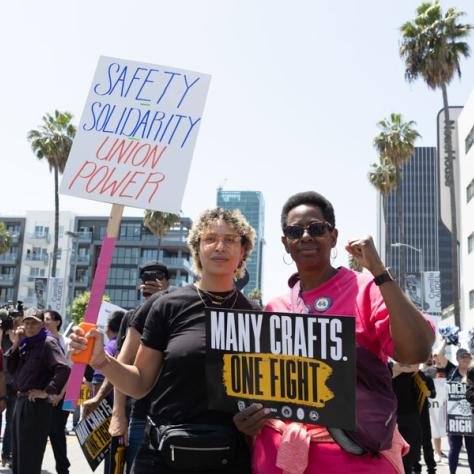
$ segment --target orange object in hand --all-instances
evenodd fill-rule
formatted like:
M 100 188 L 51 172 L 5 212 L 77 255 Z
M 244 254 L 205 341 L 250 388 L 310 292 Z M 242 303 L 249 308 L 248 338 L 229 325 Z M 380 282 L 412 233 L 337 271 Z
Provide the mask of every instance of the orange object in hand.
M 78 353 L 73 353 L 71 356 L 72 361 L 75 363 L 88 364 L 91 358 L 95 342 L 95 338 L 89 338 L 88 340 L 86 349 L 85 349 Z M 92 329 L 97 329 L 97 325 L 93 323 L 82 322 L 77 326 L 82 329 L 85 335 Z

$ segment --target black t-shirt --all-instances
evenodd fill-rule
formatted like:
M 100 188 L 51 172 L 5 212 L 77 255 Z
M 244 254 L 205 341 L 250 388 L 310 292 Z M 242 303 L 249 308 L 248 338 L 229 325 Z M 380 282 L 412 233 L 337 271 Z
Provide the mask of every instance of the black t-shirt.
M 171 287 L 166 290 L 160 291 L 155 293 L 145 300 L 144 303 L 135 310 L 127 325 L 127 331 L 128 327 L 132 327 L 138 331 L 142 335 L 147 317 L 153 305 L 157 300 L 159 298 L 175 289 L 175 287 Z M 151 400 L 153 400 L 155 388 L 153 388 L 148 395 L 141 399 L 131 399 L 130 412 L 130 418 L 145 419 L 149 410 Z
M 127 332 L 136 311 L 135 308 L 131 310 L 127 311 L 122 319 L 116 341 L 117 346 L 117 355 L 121 350 L 126 337 Z
M 436 378 L 450 378 L 452 372 L 456 369 L 456 365 L 455 365 L 451 362 L 448 359 L 447 364 L 444 368 L 442 368 L 436 367 Z
M 392 379 L 392 386 L 398 402 L 398 409 L 397 411 L 398 415 L 418 414 L 417 400 L 418 396 L 412 373 L 404 373 L 401 373 L 396 377 Z
M 142 344 L 153 349 L 163 352 L 163 363 L 160 375 L 154 389 L 154 394 L 149 413 L 156 424 L 204 423 L 232 425 L 233 414 L 208 410 L 208 404 L 205 371 L 205 358 L 206 346 L 204 305 L 194 285 L 189 285 L 164 296 L 155 303 L 147 318 L 142 338 Z M 221 307 L 240 309 L 253 309 L 252 305 L 240 292 L 233 306 L 233 298 Z

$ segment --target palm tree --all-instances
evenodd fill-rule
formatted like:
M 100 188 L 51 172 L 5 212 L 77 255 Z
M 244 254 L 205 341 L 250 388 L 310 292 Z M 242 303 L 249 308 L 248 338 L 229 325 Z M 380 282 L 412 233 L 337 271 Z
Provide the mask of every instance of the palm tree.
M 401 114 L 392 113 L 389 120 L 385 119 L 381 121 L 377 124 L 381 131 L 374 139 L 374 145 L 379 153 L 381 162 L 385 160 L 395 167 L 396 193 L 396 200 L 397 218 L 399 233 L 399 242 L 405 243 L 404 220 L 402 201 L 402 175 L 401 168 L 404 163 L 407 162 L 414 152 L 414 143 L 420 135 L 413 127 L 417 124 L 413 121 L 404 122 Z M 399 277 L 401 289 L 405 287 L 405 247 L 400 245 L 400 254 Z
M 55 278 L 56 272 L 58 249 L 59 219 L 59 173 L 63 173 L 69 154 L 76 131 L 75 126 L 71 124 L 72 115 L 68 112 L 63 113 L 56 110 L 53 115 L 47 114 L 42 117 L 42 123 L 37 130 L 29 130 L 27 138 L 31 145 L 33 151 L 39 160 L 46 159 L 50 169 L 54 174 L 55 219 L 54 238 L 53 254 L 51 276 Z
M 463 40 L 467 38 L 473 26 L 468 24 L 458 23 L 459 18 L 465 13 L 449 7 L 444 16 L 439 1 L 422 3 L 417 10 L 417 17 L 412 21 L 408 21 L 401 26 L 402 39 L 400 49 L 400 54 L 406 65 L 405 76 L 409 83 L 420 77 L 426 82 L 429 88 L 434 89 L 440 88 L 442 92 L 445 127 L 444 129 L 445 145 L 448 158 L 445 162 L 445 184 L 450 190 L 451 229 L 452 235 L 451 241 L 452 279 L 455 325 L 460 326 L 459 286 L 457 245 L 458 241 L 458 234 L 456 216 L 456 194 L 454 178 L 454 155 L 450 128 L 449 107 L 447 93 L 447 86 L 457 73 L 461 77 L 460 62 L 461 57 L 468 57 L 470 53 L 468 44 Z
M 10 233 L 7 229 L 4 222 L 0 222 L 0 255 L 6 253 L 10 248 L 12 244 L 12 237 Z
M 176 214 L 150 210 L 145 210 L 144 219 L 144 224 L 158 239 L 158 257 L 160 251 L 161 241 L 167 231 L 180 221 L 180 217 Z
M 379 191 L 382 196 L 383 209 L 385 226 L 385 253 L 387 254 L 390 245 L 388 227 L 388 203 L 387 196 L 396 186 L 396 167 L 390 163 L 387 158 L 382 158 L 380 164 L 373 163 L 369 166 L 373 169 L 368 174 L 368 178 L 371 184 Z

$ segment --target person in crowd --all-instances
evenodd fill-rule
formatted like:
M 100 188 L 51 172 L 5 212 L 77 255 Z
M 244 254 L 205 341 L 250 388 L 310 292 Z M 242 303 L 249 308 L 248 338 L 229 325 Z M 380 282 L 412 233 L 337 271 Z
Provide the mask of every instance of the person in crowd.
M 3 363 L 5 375 L 6 389 L 6 400 L 5 423 L 5 427 L 3 435 L 1 456 L 2 462 L 2 466 L 12 467 L 12 438 L 11 434 L 12 430 L 12 419 L 16 398 L 16 390 L 13 384 L 13 377 L 7 369 L 6 371 L 6 359 L 4 359 Z M 15 331 L 22 325 L 23 317 L 23 310 L 19 311 L 13 312 L 13 327 L 4 332 L 2 338 L 2 350 L 4 355 L 9 350 L 15 337 Z
M 430 404 L 429 399 L 435 399 L 437 395 L 433 378 L 434 376 L 432 364 L 432 359 L 431 356 L 423 366 L 423 370 L 417 371 L 422 381 L 428 389 L 421 408 L 420 420 L 421 424 L 422 438 L 422 445 L 423 455 L 426 467 L 429 474 L 435 474 L 437 463 L 434 457 L 434 452 L 433 447 L 429 408 Z M 416 462 L 415 462 L 413 471 L 416 473 L 421 473 L 422 469 L 420 463 L 421 453 Z M 420 388 L 419 393 L 423 392 Z
M 60 394 L 51 396 L 53 408 L 52 412 L 51 429 L 49 435 L 56 463 L 56 468 L 57 474 L 69 474 L 70 463 L 67 454 L 66 427 L 69 412 L 62 409 L 66 387 L 65 385 Z M 44 324 L 50 336 L 54 337 L 67 361 L 70 367 L 72 362 L 68 356 L 68 341 L 60 332 L 62 324 L 62 316 L 56 311 L 47 309 L 44 313 Z
M 124 311 L 119 310 L 113 312 L 109 315 L 106 327 L 105 332 L 108 338 L 108 341 L 105 346 L 105 351 L 114 358 L 117 354 L 117 337 L 120 327 L 121 322 L 125 314 Z M 93 392 L 93 396 L 96 396 L 100 389 L 104 381 L 104 377 L 102 373 L 98 370 L 94 370 L 92 381 Z M 86 409 L 86 414 L 88 412 Z
M 118 348 L 118 360 L 126 364 L 133 364 L 136 355 L 140 345 L 140 340 L 147 316 L 156 300 L 171 289 L 169 285 L 169 275 L 168 268 L 162 262 L 151 262 L 140 268 L 140 283 L 139 290 L 143 295 L 145 301 L 138 309 L 127 312 L 122 322 L 117 340 Z M 127 404 L 127 397 L 118 390 L 114 390 L 114 398 L 113 411 L 109 431 L 114 436 L 121 436 L 128 447 L 126 454 L 126 468 L 127 474 L 131 471 L 132 464 L 145 436 L 145 423 L 152 392 L 140 400 L 131 399 Z M 107 379 L 96 396 L 84 404 L 87 408 L 96 406 L 114 387 Z
M 468 461 L 471 472 L 474 472 L 474 436 L 465 436 L 448 434 L 449 446 L 448 460 L 449 464 L 450 474 L 455 474 L 458 466 L 459 456 L 462 447 L 463 437 L 467 453 Z M 470 352 L 463 348 L 459 348 L 456 353 L 456 358 L 458 365 L 448 375 L 446 380 L 450 381 L 467 383 L 467 374 L 472 361 L 472 356 Z
M 271 301 L 266 307 L 266 311 L 295 312 L 356 316 L 356 343 L 369 350 L 385 363 L 388 356 L 407 364 L 423 362 L 429 356 L 434 339 L 434 329 L 402 291 L 381 260 L 370 236 L 349 241 L 345 249 L 369 272 L 358 273 L 343 267 L 335 268 L 331 263 L 331 251 L 336 246 L 338 234 L 333 206 L 327 199 L 318 193 L 310 191 L 293 195 L 284 204 L 281 215 L 282 241 L 285 251 L 294 259 L 298 272 L 289 279 L 290 292 Z M 403 443 L 399 434 L 395 431 L 391 449 L 380 456 L 363 455 L 357 456 L 344 451 L 324 427 L 285 422 L 283 430 L 277 420 L 267 420 L 267 414 L 260 404 L 254 404 L 233 417 L 237 427 L 247 435 L 256 437 L 253 453 L 253 474 L 260 474 L 344 472 L 383 473 L 403 472 L 401 455 Z
M 195 271 L 199 278 L 197 283 L 180 288 L 158 299 L 147 317 L 139 349 L 133 365 L 125 365 L 103 352 L 100 342 L 104 336 L 98 331 L 90 331 L 85 338 L 79 327 L 75 329 L 72 343 L 75 350 L 84 350 L 89 337 L 97 338 L 90 363 L 100 369 L 118 390 L 136 399 L 143 398 L 156 384 L 148 415 L 145 440 L 135 459 L 132 472 L 136 474 L 159 472 L 163 474 L 186 472 L 192 467 L 194 472 L 222 474 L 245 474 L 251 472 L 249 448 L 242 433 L 238 432 L 234 425 L 232 414 L 209 409 L 205 372 L 205 307 L 236 309 L 251 309 L 253 305 L 234 287 L 234 278 L 243 275 L 246 260 L 253 247 L 255 233 L 239 211 L 214 208 L 206 211 L 195 221 L 188 238 Z M 187 424 L 188 433 L 196 433 L 191 446 L 181 450 L 169 445 L 174 425 Z M 229 445 L 235 446 L 235 450 L 230 454 Z M 163 449 L 157 450 L 160 441 Z M 209 437 L 214 440 L 209 446 Z
M 8 371 L 13 374 L 14 386 L 17 391 L 17 397 L 12 422 L 13 460 L 13 472 L 18 474 L 37 473 L 41 472 L 41 466 L 47 440 L 50 430 L 54 396 L 60 395 L 69 377 L 70 369 L 65 357 L 55 338 L 48 336 L 44 323 L 44 315 L 39 309 L 31 308 L 24 314 L 23 325 L 16 330 L 11 347 L 5 355 Z
M 448 457 L 442 452 L 441 445 L 441 439 L 447 436 L 446 431 L 446 410 L 439 410 L 435 411 L 431 410 L 430 415 L 431 428 L 432 432 L 435 455 L 435 462 L 440 463 L 443 457 Z M 445 353 L 447 342 L 444 338 L 438 349 L 434 351 L 432 357 L 433 365 L 435 368 L 435 379 L 446 379 L 449 375 L 457 367 L 452 362 L 448 360 Z

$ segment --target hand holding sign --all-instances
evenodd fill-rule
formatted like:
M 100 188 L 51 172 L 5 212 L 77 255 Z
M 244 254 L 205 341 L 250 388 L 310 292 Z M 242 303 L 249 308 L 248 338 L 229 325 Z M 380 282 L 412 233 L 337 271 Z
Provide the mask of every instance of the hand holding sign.
M 82 360 L 81 363 L 87 363 L 92 366 L 101 366 L 106 360 L 106 354 L 104 348 L 104 334 L 99 330 L 92 328 L 86 334 L 81 326 L 75 326 L 71 335 L 70 336 L 70 347 L 72 350 L 73 358 L 81 355 L 85 351 L 90 351 L 90 354 L 87 360 Z M 91 344 L 93 344 L 91 349 L 90 350 Z
M 234 424 L 236 425 L 237 429 L 246 435 L 251 436 L 255 436 L 259 434 L 272 410 L 262 407 L 264 406 L 258 403 L 252 403 L 249 407 L 238 413 L 233 418 Z

